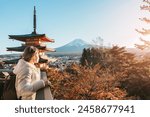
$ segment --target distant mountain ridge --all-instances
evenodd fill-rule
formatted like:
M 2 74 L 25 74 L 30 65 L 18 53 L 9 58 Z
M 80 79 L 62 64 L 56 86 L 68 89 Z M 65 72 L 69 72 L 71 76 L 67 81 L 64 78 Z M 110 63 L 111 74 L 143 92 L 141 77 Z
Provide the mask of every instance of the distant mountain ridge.
M 63 46 L 56 48 L 55 47 L 56 51 L 57 52 L 82 52 L 84 48 L 92 47 L 91 46 L 91 45 L 85 41 L 81 39 L 76 39 L 72 41 L 67 44 L 66 44 Z

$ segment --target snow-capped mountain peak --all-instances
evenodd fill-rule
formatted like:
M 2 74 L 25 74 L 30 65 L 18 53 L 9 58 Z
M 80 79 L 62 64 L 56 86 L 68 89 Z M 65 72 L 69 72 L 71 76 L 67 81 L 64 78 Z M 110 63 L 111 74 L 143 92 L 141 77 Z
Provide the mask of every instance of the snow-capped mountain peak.
M 89 44 L 81 39 L 76 39 L 65 45 L 66 46 L 78 46 L 76 47 L 80 46 L 83 46 Z
M 90 47 L 90 44 L 89 44 L 83 40 L 81 39 L 76 39 L 63 46 L 56 48 L 56 52 L 82 52 L 83 49 L 86 48 Z

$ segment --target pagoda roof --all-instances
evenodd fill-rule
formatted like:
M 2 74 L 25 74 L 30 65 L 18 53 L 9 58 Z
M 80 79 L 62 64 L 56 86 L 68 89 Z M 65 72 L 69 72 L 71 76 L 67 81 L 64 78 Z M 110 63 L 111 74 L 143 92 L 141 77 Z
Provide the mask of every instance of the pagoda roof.
M 20 46 L 18 47 L 7 47 L 7 51 L 12 51 L 23 52 L 24 50 L 27 46 Z M 34 47 L 38 48 L 40 50 L 46 50 L 46 46 L 42 46 L 38 45 Z
M 14 47 L 7 47 L 7 51 L 12 51 L 23 52 L 24 50 L 27 46 L 22 45 L 24 46 Z M 35 47 L 42 51 L 44 51 L 55 52 L 55 49 L 51 48 L 47 48 L 46 46 L 36 45 L 38 46 L 33 46 Z
M 12 51 L 23 52 L 25 48 L 25 46 L 21 46 L 19 47 L 7 47 L 7 51 Z
M 53 39 L 49 39 L 48 36 L 47 38 L 45 34 L 39 34 L 32 32 L 34 33 L 29 34 L 19 35 L 9 35 L 9 39 L 13 39 L 25 42 L 28 40 L 26 39 L 37 39 L 35 38 L 42 40 L 40 41 L 49 42 L 54 42 L 54 40 Z

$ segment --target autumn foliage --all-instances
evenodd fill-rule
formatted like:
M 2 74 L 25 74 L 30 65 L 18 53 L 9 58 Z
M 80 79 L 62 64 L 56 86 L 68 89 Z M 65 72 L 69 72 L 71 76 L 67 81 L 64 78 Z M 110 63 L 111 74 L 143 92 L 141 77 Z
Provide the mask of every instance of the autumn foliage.
M 111 48 L 94 48 L 84 49 L 83 52 L 81 59 L 81 64 L 73 64 L 65 69 L 65 71 L 63 72 L 58 71 L 54 69 L 48 69 L 47 72 L 49 80 L 53 83 L 51 88 L 54 98 L 59 100 L 63 99 L 72 100 L 99 100 L 97 99 L 104 100 L 113 100 L 136 99 L 150 99 L 150 92 L 149 94 L 150 86 L 150 62 L 148 59 L 144 59 L 140 60 L 136 59 L 135 55 L 127 52 L 124 47 L 121 47 L 115 46 Z

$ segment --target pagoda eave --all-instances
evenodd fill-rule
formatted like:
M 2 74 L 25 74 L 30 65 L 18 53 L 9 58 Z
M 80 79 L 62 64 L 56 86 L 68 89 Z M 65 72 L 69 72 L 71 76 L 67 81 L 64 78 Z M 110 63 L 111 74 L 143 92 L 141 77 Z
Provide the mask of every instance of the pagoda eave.
M 7 51 L 12 51 L 23 52 L 24 50 L 27 46 L 21 46 L 19 47 L 7 47 Z M 47 50 L 46 46 L 36 45 L 38 46 L 34 46 L 37 48 L 42 51 L 47 51 Z M 49 51 L 54 51 L 54 49 L 49 49 Z
M 7 51 L 14 51 L 19 52 L 23 52 L 25 48 L 25 46 L 22 46 L 18 47 L 7 47 Z
M 41 34 L 31 33 L 32 34 L 18 35 L 9 35 L 9 39 L 14 39 L 20 41 L 26 42 L 33 39 L 38 39 L 44 42 L 54 42 L 54 39 L 51 39 L 45 36 L 45 34 Z
M 54 43 L 55 42 L 54 39 L 51 39 L 47 37 L 42 37 L 44 38 L 39 39 L 44 42 L 49 42 Z
M 26 42 L 27 39 L 32 39 L 41 38 L 45 37 L 45 34 L 38 34 L 30 33 L 32 34 L 19 35 L 9 35 L 9 39 L 14 39 L 20 41 Z

